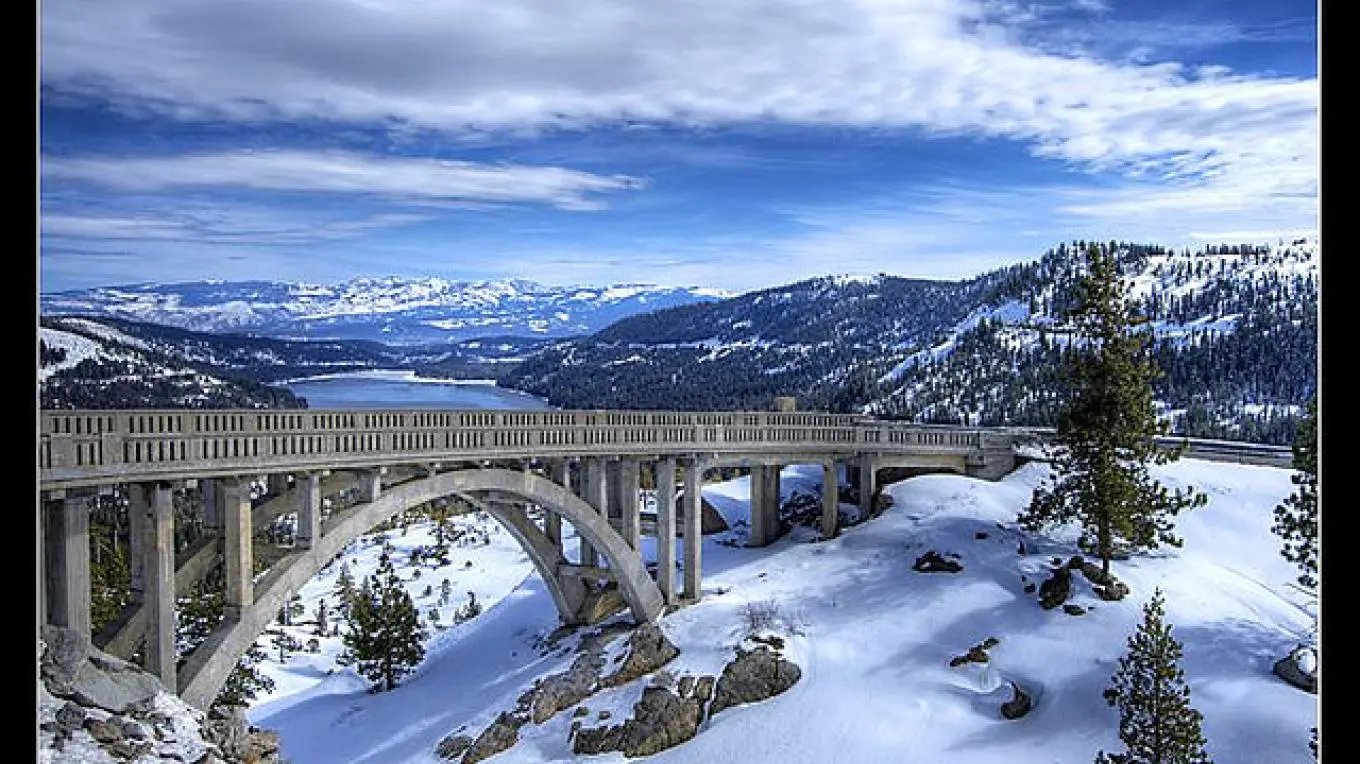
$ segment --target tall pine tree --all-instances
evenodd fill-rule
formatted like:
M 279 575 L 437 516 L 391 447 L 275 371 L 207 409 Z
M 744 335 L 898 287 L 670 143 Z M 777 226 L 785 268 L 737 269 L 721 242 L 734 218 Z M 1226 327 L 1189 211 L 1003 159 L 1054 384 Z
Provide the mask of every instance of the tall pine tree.
M 1316 422 L 1317 418 L 1317 401 L 1314 397 L 1308 404 L 1305 417 L 1299 423 L 1293 446 L 1293 468 L 1297 471 L 1290 479 L 1297 488 L 1284 502 L 1275 508 L 1273 532 L 1281 537 L 1283 542 L 1281 553 L 1285 559 L 1297 565 L 1300 571 L 1298 582 L 1311 589 L 1317 586 L 1319 554 L 1318 541 L 1318 479 Z
M 427 634 L 413 601 L 394 569 L 388 547 L 384 547 L 377 570 L 365 579 L 349 603 L 348 628 L 342 639 L 344 646 L 341 663 L 345 665 L 354 664 L 361 675 L 373 682 L 373 691 L 390 691 L 424 659 L 423 641 Z
M 1162 594 L 1159 588 L 1144 608 L 1144 620 L 1127 642 L 1128 651 L 1119 661 L 1119 668 L 1103 696 L 1109 705 L 1118 707 L 1120 714 L 1119 735 L 1127 750 L 1123 753 L 1110 754 L 1100 751 L 1095 760 L 1096 764 L 1212 764 L 1204 748 L 1206 742 L 1201 730 L 1202 714 L 1190 705 L 1190 692 L 1178 663 L 1182 655 L 1182 644 L 1171 635 L 1171 625 L 1164 621 L 1164 604 Z
M 1146 319 L 1137 315 L 1120 278 L 1114 253 L 1094 244 L 1086 250 L 1086 271 L 1075 286 L 1075 303 L 1066 313 L 1073 330 L 1074 344 L 1064 363 L 1064 380 L 1071 394 L 1058 422 L 1053 474 L 1035 490 L 1028 508 L 1017 519 L 1031 532 L 1076 520 L 1082 523 L 1081 548 L 1101 558 L 1103 575 L 1109 580 L 1110 560 L 1117 551 L 1154 548 L 1163 543 L 1178 547 L 1183 542 L 1172 533 L 1176 513 L 1203 504 L 1207 497 L 1191 489 L 1170 491 L 1149 476 L 1148 465 L 1166 463 L 1180 457 L 1181 450 L 1159 447 L 1154 438 L 1167 434 L 1168 424 L 1158 420 L 1153 402 L 1152 382 L 1161 372 L 1147 357 L 1151 333 L 1140 328 Z

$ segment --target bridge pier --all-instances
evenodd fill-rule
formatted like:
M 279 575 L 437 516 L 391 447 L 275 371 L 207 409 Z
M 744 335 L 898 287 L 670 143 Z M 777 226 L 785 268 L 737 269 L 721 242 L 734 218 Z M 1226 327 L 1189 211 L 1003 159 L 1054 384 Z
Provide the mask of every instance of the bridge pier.
M 639 495 L 640 485 L 640 464 L 637 460 L 624 458 L 613 462 L 614 490 L 611 500 L 611 507 L 620 522 L 619 532 L 631 548 L 636 549 L 640 548 L 641 524 Z
M 157 482 L 139 486 L 140 506 L 133 508 L 145 516 L 148 535 L 144 565 L 147 585 L 145 669 L 157 676 L 166 687 L 173 690 L 177 687 L 175 634 L 176 624 L 176 586 L 175 575 L 173 494 L 169 483 Z
M 67 493 L 57 500 L 44 502 L 43 529 L 45 595 L 42 608 L 46 622 L 74 630 L 86 640 L 90 639 L 92 625 L 90 607 L 89 512 L 89 496 L 81 493 Z
M 544 532 L 553 546 L 563 550 L 561 516 L 555 511 L 546 511 L 544 518 Z M 554 459 L 549 462 L 549 476 L 552 481 L 570 491 L 571 489 L 569 465 L 565 459 Z
M 702 460 L 691 457 L 683 461 L 685 467 L 683 505 L 683 519 L 684 561 L 683 565 L 684 585 L 684 598 L 691 602 L 698 602 L 701 598 L 702 499 L 701 495 L 702 475 L 704 467 Z
M 585 460 L 583 464 L 582 485 L 583 493 L 582 498 L 598 513 L 608 521 L 608 499 L 606 461 L 601 457 L 593 457 Z M 599 563 L 599 556 L 595 548 L 578 532 L 580 555 L 580 565 L 588 567 L 597 567 Z
M 314 472 L 297 475 L 294 482 L 297 493 L 297 519 L 294 537 L 296 549 L 310 549 L 320 536 L 321 496 L 320 476 Z
M 875 500 L 877 496 L 876 475 L 876 460 L 873 454 L 867 453 L 861 453 L 857 458 L 857 468 L 854 473 L 856 477 L 855 481 L 859 494 L 859 505 L 863 516 L 875 515 L 877 510 Z
M 226 580 L 224 614 L 230 620 L 238 621 L 253 602 L 253 563 L 250 482 L 243 478 L 230 481 L 225 485 L 225 566 Z
M 838 466 L 835 460 L 831 460 L 823 463 L 821 532 L 824 539 L 834 538 L 838 533 L 839 491 L 838 476 Z
M 657 523 L 656 528 L 657 567 L 656 579 L 665 604 L 670 605 L 676 601 L 676 563 L 675 546 L 676 536 L 675 487 L 676 459 L 664 458 L 654 464 L 654 479 L 656 490 Z
M 755 465 L 750 468 L 750 530 L 747 545 L 753 547 L 760 547 L 768 545 L 778 538 L 780 530 L 779 510 L 781 495 L 780 479 L 781 467 L 776 465 Z

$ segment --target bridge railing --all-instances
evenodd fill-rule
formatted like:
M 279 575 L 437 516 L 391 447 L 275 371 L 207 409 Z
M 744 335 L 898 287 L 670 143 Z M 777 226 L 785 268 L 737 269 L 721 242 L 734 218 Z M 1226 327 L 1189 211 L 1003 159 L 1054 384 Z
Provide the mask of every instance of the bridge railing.
M 201 473 L 300 468 L 382 461 L 464 458 L 519 454 L 651 453 L 783 448 L 816 452 L 851 452 L 866 447 L 890 451 L 922 449 L 966 452 L 984 448 L 1009 448 L 1009 440 L 977 429 L 877 421 L 863 416 L 814 412 L 521 411 L 466 410 L 239 410 L 45 411 L 40 418 L 39 463 L 43 484 L 133 474 L 151 477 L 195 471 Z

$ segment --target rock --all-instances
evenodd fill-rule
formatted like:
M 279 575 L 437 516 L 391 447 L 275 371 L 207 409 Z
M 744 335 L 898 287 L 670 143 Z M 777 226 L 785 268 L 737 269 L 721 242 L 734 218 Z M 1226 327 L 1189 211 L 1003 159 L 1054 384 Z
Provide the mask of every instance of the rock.
M 611 718 L 612 714 L 608 709 L 604 709 L 599 712 L 598 717 L 599 720 L 607 720 Z
M 615 687 L 657 670 L 679 654 L 679 650 L 669 640 L 659 626 L 654 623 L 648 622 L 637 627 L 629 636 L 626 656 L 617 670 L 601 680 L 602 687 Z
M 1063 607 L 1064 612 L 1070 615 L 1077 616 L 1082 615 L 1086 612 L 1085 609 L 1078 605 L 1072 604 L 1065 604 Z
M 651 681 L 651 685 L 668 689 L 675 687 L 676 681 L 674 676 L 668 670 L 660 669 L 654 674 Z
M 994 647 L 999 644 L 999 639 L 995 637 L 987 637 L 980 646 L 984 649 L 990 649 Z
M 955 561 L 941 556 L 934 550 L 929 550 L 924 554 L 920 556 L 913 565 L 913 569 L 919 572 L 947 572 L 954 573 L 962 570 L 962 565 Z
M 124 738 L 121 727 L 107 720 L 92 718 L 85 719 L 83 726 L 96 741 L 102 744 L 109 744 Z
M 667 689 L 649 687 L 644 690 L 642 698 L 634 705 L 634 716 L 623 724 L 620 747 L 625 756 L 632 757 L 648 756 L 692 739 L 697 732 L 702 716 L 702 703 L 696 699 L 682 700 Z
M 750 637 L 752 641 L 757 643 L 766 645 L 777 651 L 782 650 L 785 644 L 783 639 L 776 635 L 772 635 L 764 636 L 758 635 Z
M 460 734 L 455 736 L 448 736 L 442 739 L 437 746 L 436 751 L 436 755 L 443 759 L 454 760 L 463 755 L 466 750 L 472 745 L 473 741 L 470 736 L 464 734 Z
M 502 712 L 491 725 L 478 736 L 465 753 L 461 764 L 473 764 L 508 749 L 518 741 L 518 729 L 529 720 L 524 717 L 517 716 L 508 712 Z
M 622 726 L 611 727 L 578 727 L 572 736 L 572 752 L 579 755 L 592 755 L 619 750 L 619 744 L 622 734 Z
M 580 654 L 567 671 L 553 675 L 542 681 L 532 693 L 528 706 L 534 724 L 541 724 L 558 712 L 579 703 L 593 692 L 599 680 L 598 673 L 604 662 L 597 648 Z
M 1009 720 L 1017 719 L 1027 714 L 1031 707 L 1032 700 L 1030 696 L 1022 690 L 1018 684 L 1012 681 L 1011 685 L 1013 693 L 1012 699 L 1002 704 L 1000 708 L 1002 716 Z
M 248 724 L 243 708 L 234 708 L 229 710 L 215 709 L 211 711 L 202 726 L 203 739 L 217 746 L 228 761 L 276 761 L 279 748 L 278 732 L 258 728 Z
M 716 682 L 716 678 L 711 675 L 703 675 L 697 679 L 694 690 L 694 697 L 702 701 L 707 701 L 712 698 L 714 689 Z
M 68 701 L 57 711 L 55 716 L 58 727 L 68 730 L 74 730 L 83 727 L 86 712 L 80 705 L 72 701 Z
M 578 613 L 578 617 L 585 623 L 597 623 L 622 610 L 628 605 L 616 586 L 611 586 L 602 590 L 588 593 Z
M 1040 603 L 1044 609 L 1051 609 L 1064 603 L 1072 594 L 1071 569 L 1065 566 L 1054 569 L 1051 577 L 1043 582 L 1039 587 Z
M 572 715 L 574 718 L 587 716 L 589 713 L 589 708 L 585 706 L 578 706 L 574 711 Z
M 1107 576 L 1100 565 L 1090 562 L 1085 562 L 1079 568 L 1088 581 L 1094 584 L 1107 584 L 1114 579 L 1112 575 Z
M 989 534 L 984 531 L 975 532 L 974 538 L 977 540 L 983 540 L 988 538 Z
M 1037 585 L 1031 582 L 1026 584 L 1023 588 L 1023 591 L 1028 594 L 1031 594 L 1035 592 L 1037 588 Z
M 797 665 L 762 646 L 748 653 L 738 648 L 736 658 L 725 666 L 718 680 L 709 712 L 710 716 L 732 706 L 763 700 L 781 693 L 797 682 L 801 676 L 801 670 Z
M 1093 587 L 1094 593 L 1103 600 L 1108 601 L 1116 601 L 1121 600 L 1127 596 L 1130 591 L 1128 586 L 1122 582 L 1117 580 L 1113 580 L 1106 585 Z
M 694 691 L 695 681 L 694 676 L 686 675 L 679 679 L 678 684 L 678 689 L 679 695 L 683 698 L 691 697 Z
M 158 679 L 135 665 L 106 654 L 92 647 L 88 639 L 73 630 L 46 624 L 41 630 L 43 649 L 39 670 L 50 692 L 57 696 L 74 700 L 82 706 L 98 708 L 114 714 L 124 713 L 129 707 L 146 702 L 165 689 Z
M 1300 666 L 1296 656 L 1298 649 L 1275 663 L 1273 667 L 1273 673 L 1292 685 L 1307 692 L 1316 694 L 1317 690 L 1316 683 L 1316 674 L 1305 672 Z

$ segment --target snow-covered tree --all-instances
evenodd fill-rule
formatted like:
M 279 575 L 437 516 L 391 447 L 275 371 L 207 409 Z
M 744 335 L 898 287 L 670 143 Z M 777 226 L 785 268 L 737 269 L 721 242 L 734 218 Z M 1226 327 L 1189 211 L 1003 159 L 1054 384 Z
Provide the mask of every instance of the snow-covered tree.
M 1318 527 L 1318 479 L 1316 423 L 1317 419 L 1317 402 L 1315 397 L 1308 403 L 1306 416 L 1300 421 L 1293 446 L 1293 468 L 1297 471 L 1290 479 L 1297 488 L 1283 503 L 1275 507 L 1272 531 L 1283 539 L 1281 554 L 1287 560 L 1297 565 L 1300 571 L 1298 582 L 1309 589 L 1316 588 L 1319 562 Z
M 1127 750 L 1123 753 L 1110 754 L 1100 751 L 1095 760 L 1096 764 L 1212 764 L 1204 748 L 1206 741 L 1201 730 L 1202 714 L 1190 705 L 1190 690 L 1178 665 L 1182 655 L 1182 644 L 1171 635 L 1172 626 L 1164 621 L 1164 600 L 1159 588 L 1144 607 L 1144 618 L 1136 632 L 1127 639 L 1127 650 L 1104 696 L 1109 705 L 1118 707 L 1120 714 L 1119 735 Z

